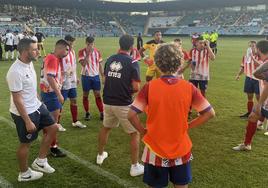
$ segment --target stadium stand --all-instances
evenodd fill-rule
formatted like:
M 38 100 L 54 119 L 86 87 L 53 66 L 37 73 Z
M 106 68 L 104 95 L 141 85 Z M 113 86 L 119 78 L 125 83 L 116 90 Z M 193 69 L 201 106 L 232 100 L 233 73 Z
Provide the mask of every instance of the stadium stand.
M 150 17 L 149 20 L 149 27 L 152 28 L 165 28 L 172 27 L 176 26 L 177 22 L 182 18 L 179 16 L 175 16 L 173 17 Z
M 205 26 L 189 27 L 184 27 L 186 26 L 182 27 L 172 28 L 166 31 L 165 34 L 174 34 L 171 32 L 176 32 L 176 34 L 187 35 L 194 33 L 200 33 L 200 34 L 204 32 L 211 32 L 218 29 L 218 27 L 216 26 Z
M 186 13 L 183 18 L 178 24 L 178 25 L 183 26 L 196 25 L 209 26 L 211 25 L 213 20 L 218 16 L 218 13 L 216 12 L 191 12 L 187 14 Z
M 137 35 L 138 33 L 151 34 L 155 31 L 159 30 L 168 35 L 188 35 L 195 32 L 200 33 L 216 30 L 222 35 L 267 35 L 268 15 L 267 11 L 255 11 L 257 10 L 247 11 L 243 10 L 235 11 L 226 10 L 222 8 L 217 11 L 213 10 L 193 11 L 177 11 L 163 13 L 149 12 L 148 16 L 139 14 L 133 15 L 128 12 L 115 12 L 93 11 L 80 10 L 76 9 L 39 7 L 29 6 L 5 5 L 0 7 L 0 32 L 3 33 L 8 29 L 22 31 L 27 28 L 34 30 L 40 28 L 45 35 L 50 36 L 59 36 L 69 34 L 76 36 L 83 36 L 87 35 L 98 36 L 119 36 L 123 33 L 128 33 L 132 35 Z
M 144 31 L 144 27 L 146 23 L 147 20 L 147 16 L 141 15 L 135 15 L 125 14 L 115 15 L 116 18 L 125 30 L 127 34 L 128 33 L 133 35 L 137 35 L 139 33 L 143 33 Z

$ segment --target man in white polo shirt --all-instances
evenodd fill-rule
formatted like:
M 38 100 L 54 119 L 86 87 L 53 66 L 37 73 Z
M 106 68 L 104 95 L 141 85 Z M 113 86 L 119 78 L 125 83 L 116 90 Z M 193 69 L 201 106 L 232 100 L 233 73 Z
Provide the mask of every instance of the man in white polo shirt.
M 22 39 L 18 45 L 18 49 L 20 56 L 11 66 L 6 77 L 11 95 L 10 111 L 16 127 L 20 143 L 17 152 L 17 156 L 19 163 L 20 172 L 18 177 L 18 181 L 30 181 L 38 179 L 43 176 L 43 172 L 48 173 L 52 173 L 56 170 L 48 164 L 46 156 L 53 138 L 55 137 L 57 131 L 57 127 L 47 108 L 41 103 L 37 96 L 37 82 L 36 73 L 32 61 L 37 60 L 39 53 L 36 42 L 30 39 Z M 39 155 L 32 164 L 32 168 L 38 171 L 31 170 L 28 166 L 28 155 L 31 142 L 38 138 L 38 132 L 42 129 L 46 130 L 46 133 L 43 137 L 40 148 Z

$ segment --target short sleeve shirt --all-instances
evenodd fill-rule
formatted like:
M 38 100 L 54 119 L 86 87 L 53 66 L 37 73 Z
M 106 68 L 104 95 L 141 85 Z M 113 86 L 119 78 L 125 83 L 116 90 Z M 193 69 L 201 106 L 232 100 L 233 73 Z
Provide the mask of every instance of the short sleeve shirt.
M 193 90 L 192 95 L 192 108 L 199 112 L 201 114 L 211 109 L 211 105 L 208 102 L 202 95 L 200 91 L 193 85 L 192 86 Z M 132 109 L 139 113 L 145 110 L 148 104 L 148 98 L 149 88 L 149 84 L 145 84 L 143 88 L 140 91 L 134 101 L 132 105 Z M 167 78 L 164 77 L 160 79 L 162 79 L 168 84 L 173 84 L 180 80 L 179 78 L 174 78 L 171 80 L 175 80 L 170 82 L 170 78 L 169 77 L 169 82 Z
M 62 75 L 61 59 L 57 58 L 54 54 L 51 54 L 47 55 L 43 62 L 43 65 L 41 69 L 40 83 L 40 87 L 41 91 L 46 93 L 49 92 L 53 92 L 53 90 L 49 84 L 48 81 L 48 76 L 50 76 L 54 77 L 58 88 L 61 89 L 63 80 Z
M 27 113 L 30 114 L 36 111 L 41 105 L 41 103 L 37 96 L 37 80 L 36 73 L 34 67 L 32 63 L 26 64 L 17 59 L 11 66 L 7 74 L 6 78 L 8 85 L 9 91 L 12 92 L 21 92 L 21 96 Z M 20 116 L 20 115 L 13 101 L 13 98 L 11 94 L 10 108 L 10 112 L 16 115 Z
M 108 59 L 105 65 L 104 73 L 105 75 L 105 81 L 103 93 L 104 104 L 110 105 L 121 106 L 126 106 L 131 104 L 132 102 L 132 93 L 133 95 L 132 83 L 133 81 L 140 82 L 140 70 L 138 62 L 133 60 L 128 54 L 123 53 L 119 53 L 115 55 L 114 55 L 109 58 Z

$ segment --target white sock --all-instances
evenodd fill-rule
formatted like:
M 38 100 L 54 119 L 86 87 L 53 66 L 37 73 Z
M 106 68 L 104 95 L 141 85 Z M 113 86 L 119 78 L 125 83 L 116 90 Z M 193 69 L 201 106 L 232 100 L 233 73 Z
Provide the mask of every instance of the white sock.
M 5 58 L 8 59 L 9 54 L 8 53 L 10 52 L 6 51 L 8 52 L 5 52 Z
M 137 164 L 133 164 L 130 166 L 135 167 L 140 163 L 135 163 Z
M 23 176 L 28 176 L 32 173 L 31 172 L 29 168 L 28 169 L 26 172 L 22 172 L 20 173 L 22 177 Z
M 263 122 L 258 120 L 257 125 L 259 126 L 263 124 Z
M 14 59 L 14 51 L 12 51 L 11 54 L 11 59 Z
M 42 159 L 38 158 L 37 157 L 36 161 L 38 164 L 42 164 L 46 162 L 47 162 L 47 158 Z

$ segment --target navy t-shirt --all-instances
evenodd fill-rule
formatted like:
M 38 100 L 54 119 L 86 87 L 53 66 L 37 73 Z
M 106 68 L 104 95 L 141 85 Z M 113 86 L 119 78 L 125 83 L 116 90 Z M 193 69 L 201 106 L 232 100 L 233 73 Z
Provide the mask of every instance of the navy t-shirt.
M 105 77 L 105 82 L 104 86 L 103 95 L 104 104 L 118 106 L 126 106 L 131 104 L 132 102 L 132 96 L 133 92 L 132 85 L 132 80 L 140 82 L 140 70 L 138 62 L 133 62 L 132 58 L 127 54 L 123 53 L 118 53 L 118 54 L 111 56 L 107 61 L 105 65 L 104 71 Z

